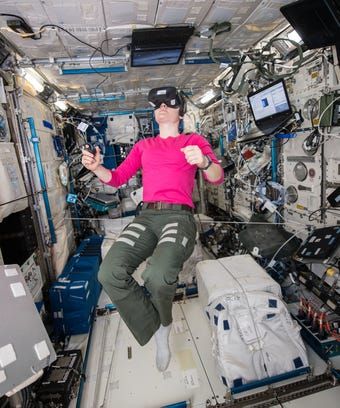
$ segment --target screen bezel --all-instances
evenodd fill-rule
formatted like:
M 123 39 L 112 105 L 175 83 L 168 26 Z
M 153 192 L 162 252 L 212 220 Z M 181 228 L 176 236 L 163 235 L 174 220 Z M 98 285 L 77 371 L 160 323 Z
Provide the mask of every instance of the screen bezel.
M 266 123 L 272 123 L 276 118 L 280 122 L 285 119 L 292 115 L 292 109 L 285 83 L 283 79 L 279 79 L 254 92 L 252 92 L 247 95 L 248 101 L 254 120 L 255 124 L 259 127 Z M 275 113 L 260 119 L 256 119 L 255 116 L 250 99 L 252 97 L 275 86 L 280 83 L 283 85 L 284 92 L 288 103 L 288 109 L 284 111 Z

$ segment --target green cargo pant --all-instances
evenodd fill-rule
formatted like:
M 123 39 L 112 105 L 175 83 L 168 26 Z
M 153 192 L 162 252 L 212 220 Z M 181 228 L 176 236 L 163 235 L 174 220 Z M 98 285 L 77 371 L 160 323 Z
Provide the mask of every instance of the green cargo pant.
M 196 233 L 196 224 L 193 216 L 189 211 L 167 209 L 162 210 L 146 209 L 127 226 L 112 246 L 103 261 L 99 271 L 98 278 L 112 301 L 117 307 L 118 311 L 138 342 L 143 346 L 147 343 L 161 324 L 167 327 L 172 321 L 172 303 L 177 285 L 178 275 L 182 268 L 184 261 L 188 259 L 194 249 Z M 136 268 L 149 257 L 146 268 L 142 274 L 145 288 L 141 287 L 132 276 Z

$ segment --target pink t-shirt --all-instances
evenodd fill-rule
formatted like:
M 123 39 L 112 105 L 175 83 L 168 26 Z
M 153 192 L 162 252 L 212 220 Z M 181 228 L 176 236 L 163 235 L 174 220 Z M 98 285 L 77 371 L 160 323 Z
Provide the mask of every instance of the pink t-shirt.
M 186 146 L 193 145 L 198 145 L 203 154 L 209 156 L 213 162 L 219 164 L 208 141 L 202 136 L 197 134 L 182 134 L 175 137 L 168 137 L 163 140 L 160 136 L 144 139 L 136 143 L 127 157 L 115 170 L 111 170 L 112 174 L 111 180 L 105 184 L 118 187 L 124 184 L 140 169 L 142 169 L 143 187 L 143 202 L 156 202 L 158 201 L 179 204 L 184 204 L 194 207 L 192 200 L 192 196 L 195 174 L 198 167 L 187 162 L 184 154 L 180 149 Z M 218 184 L 223 183 L 223 171 L 220 179 L 211 183 Z M 203 172 L 205 178 L 209 181 L 206 177 Z

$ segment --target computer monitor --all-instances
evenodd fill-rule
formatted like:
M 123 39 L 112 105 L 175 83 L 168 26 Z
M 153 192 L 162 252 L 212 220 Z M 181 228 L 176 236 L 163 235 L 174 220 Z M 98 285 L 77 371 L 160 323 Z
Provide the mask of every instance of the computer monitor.
M 194 31 L 194 27 L 188 26 L 177 26 L 173 27 L 155 28 L 139 29 L 133 30 L 132 34 L 131 49 L 131 67 L 137 67 L 154 66 L 163 65 L 178 64 L 182 55 L 187 42 Z
M 256 126 L 265 133 L 268 133 L 275 130 L 292 115 L 292 110 L 285 85 L 284 80 L 278 80 L 248 95 L 248 99 Z
M 172 48 L 165 48 L 161 49 L 157 48 L 143 49 L 135 49 L 131 50 L 131 66 L 134 67 L 157 66 L 162 65 L 167 65 L 178 64 L 181 57 L 183 53 L 184 47 L 176 47 Z
M 297 32 L 305 44 L 311 49 L 319 48 L 334 45 L 340 45 L 340 4 L 339 0 L 299 0 L 283 6 L 279 9 L 292 26 Z

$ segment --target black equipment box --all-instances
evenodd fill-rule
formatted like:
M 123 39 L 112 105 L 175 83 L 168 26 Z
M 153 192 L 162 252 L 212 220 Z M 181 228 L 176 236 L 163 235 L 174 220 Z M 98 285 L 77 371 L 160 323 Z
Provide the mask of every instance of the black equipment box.
M 293 234 L 277 226 L 267 222 L 266 218 L 267 216 L 260 214 L 254 214 L 250 219 L 250 223 L 239 234 L 239 239 L 244 247 L 251 253 L 254 249 L 254 246 L 258 248 L 259 255 L 265 258 L 271 259 L 276 254 L 275 260 L 278 260 L 291 257 L 300 245 L 300 240 L 296 237 L 292 238 Z
M 57 359 L 45 372 L 39 383 L 36 393 L 36 399 L 39 403 L 39 407 L 50 407 L 67 408 L 70 402 L 77 394 L 79 384 L 82 374 L 82 355 L 80 350 L 68 350 L 57 353 Z
M 331 227 L 327 227 L 314 230 L 311 234 L 299 249 L 296 254 L 297 259 L 302 262 L 326 263 L 333 257 L 336 255 L 340 244 L 340 226 L 333 226 Z

